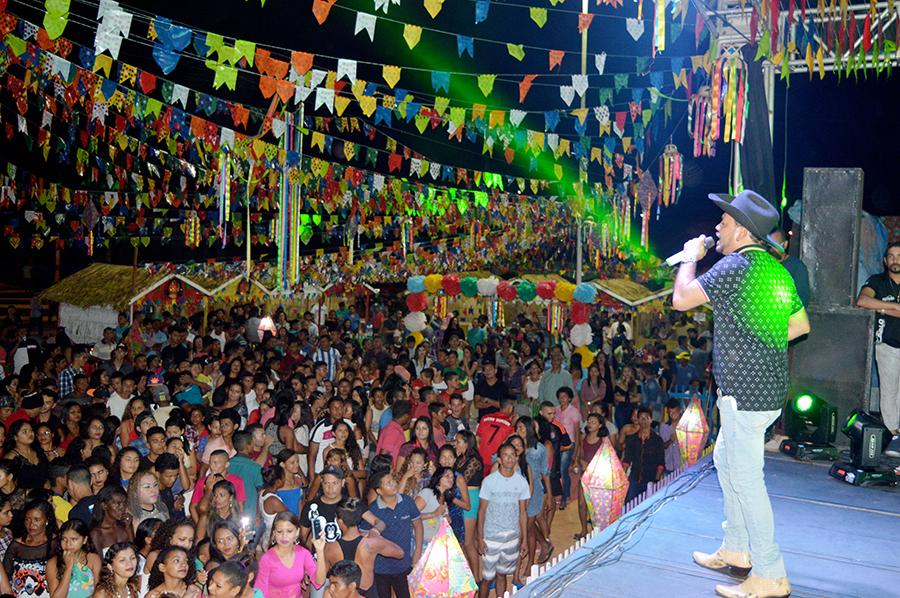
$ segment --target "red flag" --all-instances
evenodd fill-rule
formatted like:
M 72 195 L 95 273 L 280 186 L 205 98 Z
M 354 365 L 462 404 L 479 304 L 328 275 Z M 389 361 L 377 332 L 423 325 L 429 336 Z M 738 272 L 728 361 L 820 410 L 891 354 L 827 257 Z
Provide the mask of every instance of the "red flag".
M 563 58 L 565 54 L 565 52 L 561 50 L 549 50 L 549 71 L 556 67 L 560 65 Z
M 537 76 L 536 74 L 530 74 L 524 76 L 523 80 L 519 84 L 519 102 L 523 103 L 531 87 L 533 82 Z
M 594 17 L 594 14 L 586 13 L 580 13 L 578 20 L 578 32 L 581 34 L 590 27 L 592 21 Z

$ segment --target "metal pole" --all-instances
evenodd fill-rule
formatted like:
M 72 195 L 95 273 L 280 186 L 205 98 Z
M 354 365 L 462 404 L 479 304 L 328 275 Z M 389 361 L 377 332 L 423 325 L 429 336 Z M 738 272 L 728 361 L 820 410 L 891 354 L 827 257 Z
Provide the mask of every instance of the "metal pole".
M 583 220 L 580 214 L 576 219 L 577 230 L 576 259 L 576 284 L 581 284 L 583 276 Z M 586 75 L 587 67 L 588 28 L 586 28 L 582 31 L 581 38 L 581 75 Z M 587 184 L 587 158 L 583 155 L 579 162 L 579 180 L 583 198 Z M 588 0 L 582 0 L 582 14 L 588 14 Z M 586 108 L 586 93 L 581 96 L 580 105 L 581 109 Z

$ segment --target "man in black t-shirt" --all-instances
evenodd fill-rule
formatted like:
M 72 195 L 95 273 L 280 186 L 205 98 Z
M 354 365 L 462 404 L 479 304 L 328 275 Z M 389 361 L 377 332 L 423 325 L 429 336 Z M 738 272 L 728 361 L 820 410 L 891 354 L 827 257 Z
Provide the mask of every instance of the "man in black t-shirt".
M 649 483 L 658 481 L 665 469 L 665 453 L 664 444 L 660 436 L 652 430 L 652 413 L 650 409 L 641 406 L 638 410 L 638 432 L 627 436 L 622 462 L 624 467 L 630 466 L 628 494 L 626 498 L 626 503 L 645 491 Z
M 501 399 L 505 398 L 509 393 L 506 385 L 498 376 L 497 368 L 494 362 L 489 360 L 484 360 L 482 363 L 483 378 L 475 385 L 474 394 L 474 402 L 478 412 L 478 419 L 480 420 L 485 416 L 499 411 Z
M 889 245 L 884 257 L 885 271 L 869 278 L 861 290 L 856 303 L 858 307 L 875 311 L 877 315 L 874 335 L 876 364 L 878 368 L 880 391 L 881 414 L 885 425 L 894 435 L 900 435 L 900 243 L 894 242 Z
M 336 542 L 341 536 L 341 529 L 338 523 L 337 510 L 344 497 L 344 475 L 342 470 L 333 466 L 326 466 L 321 473 L 321 493 L 307 502 L 301 512 L 300 517 L 300 539 L 303 544 L 312 547 L 312 518 L 319 518 L 316 527 L 320 527 L 326 542 Z M 370 512 L 366 512 L 363 517 L 369 524 L 380 532 L 384 529 L 383 523 Z

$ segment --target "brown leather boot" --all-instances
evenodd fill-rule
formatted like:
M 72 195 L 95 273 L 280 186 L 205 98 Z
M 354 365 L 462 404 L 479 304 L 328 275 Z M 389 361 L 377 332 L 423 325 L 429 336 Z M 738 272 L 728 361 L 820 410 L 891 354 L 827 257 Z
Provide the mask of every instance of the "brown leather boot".
M 778 579 L 764 578 L 757 576 L 750 576 L 739 585 L 728 586 L 722 585 L 716 585 L 716 593 L 725 598 L 786 598 L 791 594 L 792 588 L 786 576 Z
M 750 553 L 745 553 L 727 550 L 723 548 L 719 548 L 716 552 L 710 554 L 699 552 L 693 552 L 692 557 L 695 563 L 706 568 L 725 574 L 738 579 L 746 579 L 751 570 Z

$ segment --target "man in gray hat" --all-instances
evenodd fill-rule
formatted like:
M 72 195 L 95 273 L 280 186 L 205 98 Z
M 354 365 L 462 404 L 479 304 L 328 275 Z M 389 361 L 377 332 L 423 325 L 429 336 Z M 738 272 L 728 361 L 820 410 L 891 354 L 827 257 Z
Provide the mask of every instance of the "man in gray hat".
M 705 273 L 696 278 L 696 263 L 707 254 L 704 235 L 684 243 L 684 256 L 674 286 L 673 306 L 682 312 L 710 302 L 716 325 L 713 352 L 714 375 L 717 383 L 721 427 L 714 452 L 714 461 L 723 495 L 725 521 L 723 544 L 713 554 L 693 553 L 693 560 L 702 566 L 746 579 L 739 585 L 716 585 L 716 593 L 727 598 L 764 598 L 789 595 L 791 591 L 780 550 L 775 542 L 773 513 L 764 482 L 764 432 L 779 416 L 788 391 L 787 342 L 809 332 L 809 321 L 789 273 L 765 249 L 776 245 L 768 236 L 778 222 L 778 211 L 764 198 L 749 189 L 734 197 L 714 194 L 708 197 L 724 212 L 717 228 L 716 250 L 724 256 Z

